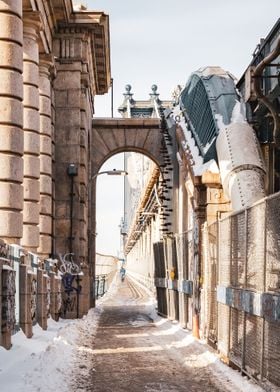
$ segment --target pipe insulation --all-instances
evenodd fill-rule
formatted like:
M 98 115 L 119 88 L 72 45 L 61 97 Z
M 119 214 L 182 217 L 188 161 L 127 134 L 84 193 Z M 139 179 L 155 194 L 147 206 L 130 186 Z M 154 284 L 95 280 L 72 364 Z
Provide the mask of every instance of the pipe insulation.
M 249 206 L 261 198 L 265 197 L 265 166 L 262 157 L 258 141 L 255 135 L 253 128 L 246 122 L 233 122 L 221 129 L 216 142 L 216 147 L 222 183 L 225 194 L 231 200 L 233 212 Z

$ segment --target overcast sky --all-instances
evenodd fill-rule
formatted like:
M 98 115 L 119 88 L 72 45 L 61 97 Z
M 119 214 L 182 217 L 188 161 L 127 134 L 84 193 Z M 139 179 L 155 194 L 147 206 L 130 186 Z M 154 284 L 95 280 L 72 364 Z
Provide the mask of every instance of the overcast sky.
M 240 78 L 251 60 L 254 51 L 261 38 L 266 37 L 280 15 L 280 0 L 137 0 L 87 0 L 88 10 L 104 11 L 110 15 L 111 45 L 111 66 L 114 83 L 114 97 L 115 115 L 118 115 L 116 108 L 122 103 L 125 84 L 131 84 L 135 99 L 148 99 L 152 84 L 157 84 L 161 99 L 170 99 L 172 90 L 179 84 L 184 86 L 191 73 L 204 66 L 211 65 L 218 65 Z M 97 250 L 105 253 L 116 254 L 120 242 L 118 225 L 122 214 L 121 178 L 115 178 L 112 188 L 112 176 L 100 176 L 98 183 Z M 95 116 L 111 116 L 110 95 L 95 98 Z M 116 157 L 114 162 L 107 161 L 106 169 L 111 169 L 120 164 Z M 113 200 L 106 200 L 107 195 L 113 194 Z

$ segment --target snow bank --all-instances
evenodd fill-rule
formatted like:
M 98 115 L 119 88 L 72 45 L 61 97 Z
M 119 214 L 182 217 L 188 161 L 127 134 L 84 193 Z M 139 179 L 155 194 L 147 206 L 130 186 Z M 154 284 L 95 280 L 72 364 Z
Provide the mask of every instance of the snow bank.
M 34 334 L 31 339 L 27 339 L 23 332 L 19 331 L 13 338 L 13 347 L 8 351 L 0 346 L 0 388 L 1 392 L 31 392 L 35 391 L 46 392 L 52 391 L 69 392 L 68 382 L 71 378 L 71 370 L 73 367 L 77 350 L 79 350 L 79 340 L 82 330 L 89 329 L 92 331 L 96 328 L 102 309 L 100 306 L 95 309 L 89 311 L 87 316 L 80 320 L 60 320 L 58 323 L 51 319 L 48 320 L 48 331 L 43 331 L 38 324 L 33 329 Z

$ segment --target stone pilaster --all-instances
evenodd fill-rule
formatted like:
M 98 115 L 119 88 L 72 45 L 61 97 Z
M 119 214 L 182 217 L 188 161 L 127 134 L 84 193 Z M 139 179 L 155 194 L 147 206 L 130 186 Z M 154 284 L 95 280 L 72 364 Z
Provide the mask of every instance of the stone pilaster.
M 22 98 L 23 94 L 22 71 L 22 1 L 18 0 L 8 1 L 0 0 L 0 196 L 0 237 L 11 243 L 19 243 L 22 233 L 22 224 L 23 192 L 22 184 L 23 176 L 23 137 L 22 126 L 23 122 L 22 113 Z
M 45 56 L 40 58 L 39 69 L 39 90 L 40 124 L 40 209 L 39 224 L 40 236 L 38 253 L 40 254 L 42 258 L 48 258 L 52 251 L 52 123 L 51 88 L 51 76 L 50 71 L 53 64 L 51 56 Z
M 23 69 L 24 91 L 24 119 L 23 123 L 24 133 L 24 197 L 23 220 L 23 237 L 21 243 L 25 248 L 31 251 L 36 252 L 39 245 L 39 195 L 40 160 L 39 157 L 40 152 L 39 115 L 39 56 L 38 37 L 40 26 L 40 14 L 37 12 L 29 12 L 24 15 L 23 46 Z

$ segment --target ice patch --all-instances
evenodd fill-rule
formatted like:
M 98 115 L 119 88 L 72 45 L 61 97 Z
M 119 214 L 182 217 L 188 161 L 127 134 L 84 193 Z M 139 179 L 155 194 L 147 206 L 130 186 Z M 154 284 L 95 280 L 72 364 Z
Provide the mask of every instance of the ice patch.
M 243 101 L 243 100 L 240 101 L 236 100 L 236 103 L 233 109 L 231 119 L 231 123 L 242 123 L 246 122 L 246 107 L 244 102 Z

